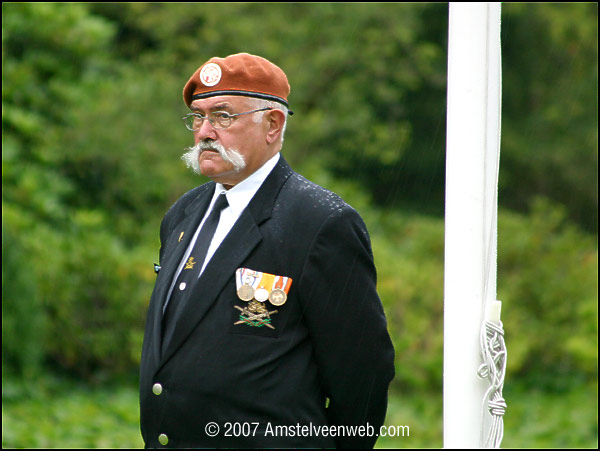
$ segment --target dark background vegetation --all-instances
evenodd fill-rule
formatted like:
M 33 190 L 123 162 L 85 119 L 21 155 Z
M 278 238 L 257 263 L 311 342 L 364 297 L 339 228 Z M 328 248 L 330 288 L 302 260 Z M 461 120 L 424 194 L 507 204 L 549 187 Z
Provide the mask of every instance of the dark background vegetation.
M 392 384 L 387 424 L 410 425 L 410 437 L 378 441 L 384 447 L 438 447 L 442 445 L 442 396 L 445 126 L 448 4 L 221 3 L 217 4 L 109 3 L 82 4 L 2 3 L 2 315 L 3 447 L 107 447 L 140 446 L 136 387 L 145 313 L 154 281 L 153 262 L 158 260 L 158 230 L 163 214 L 179 196 L 203 181 L 188 171 L 179 157 L 193 140 L 180 121 L 186 110 L 180 92 L 192 72 L 210 57 L 245 52 L 266 56 L 286 71 L 292 88 L 289 99 L 295 114 L 289 121 L 283 153 L 294 168 L 310 179 L 338 193 L 358 209 L 370 229 L 379 276 L 379 288 L 397 353 L 397 375 Z M 498 298 L 503 300 L 503 318 L 508 348 L 505 447 L 572 446 L 597 447 L 597 266 L 598 199 L 597 4 L 506 4 L 502 5 L 503 105 L 499 203 Z

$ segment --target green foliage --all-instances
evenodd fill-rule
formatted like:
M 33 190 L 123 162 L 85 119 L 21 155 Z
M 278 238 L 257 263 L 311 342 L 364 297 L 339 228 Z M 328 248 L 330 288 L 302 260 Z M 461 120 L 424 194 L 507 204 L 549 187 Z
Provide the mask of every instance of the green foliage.
M 100 76 L 104 69 L 106 48 L 113 33 L 113 27 L 103 19 L 91 16 L 84 5 L 74 4 L 50 4 L 14 3 L 9 5 L 3 5 L 2 25 L 3 29 L 3 132 L 16 135 L 15 141 L 31 144 L 40 142 L 44 135 L 43 131 L 67 122 L 69 109 L 84 93 L 81 81 Z M 26 150 L 24 145 L 19 150 L 31 157 L 45 158 L 38 146 Z
M 502 35 L 503 69 L 502 168 L 500 182 L 500 197 L 507 206 L 525 211 L 531 207 L 535 197 L 541 195 L 565 206 L 570 217 L 587 229 L 597 233 L 598 179 L 598 3 L 566 4 L 509 4 L 503 4 Z
M 504 395 L 509 407 L 505 416 L 503 448 L 527 449 L 532 448 L 581 448 L 598 449 L 598 395 L 597 384 L 574 386 L 569 392 L 555 393 L 530 387 L 523 387 L 511 385 L 505 388 Z
M 139 361 L 146 305 L 140 301 L 148 297 L 148 286 L 154 281 L 154 274 L 145 256 L 132 251 L 126 251 L 120 242 L 103 229 L 102 216 L 94 211 L 78 211 L 70 234 L 66 236 L 58 235 L 49 230 L 39 232 L 44 239 L 43 245 L 34 250 L 43 262 L 50 262 L 36 269 L 40 275 L 39 291 L 44 300 L 47 315 L 52 325 L 52 339 L 45 347 L 49 356 L 62 368 L 90 380 L 130 371 Z
M 371 228 L 373 247 L 378 273 L 378 290 L 385 308 L 390 332 L 396 351 L 396 375 L 394 386 L 399 390 L 420 389 L 441 389 L 441 371 L 443 360 L 443 295 L 444 235 L 443 224 L 441 220 L 385 213 L 372 222 L 378 226 Z
M 541 198 L 534 203 L 534 213 L 526 219 L 512 213 L 505 213 L 500 216 L 499 231 L 499 243 L 498 293 L 506 309 L 505 333 L 509 354 L 507 376 L 527 381 L 532 387 L 564 390 L 584 380 L 597 380 L 597 347 L 598 313 L 597 296 L 598 254 L 595 240 L 567 222 L 565 209 L 552 205 Z
M 31 379 L 39 375 L 44 355 L 44 342 L 46 327 L 46 318 L 43 311 L 37 289 L 37 276 L 32 267 L 31 254 L 25 251 L 17 231 L 7 230 L 3 227 L 2 250 L 2 362 L 3 372 L 13 372 L 15 376 Z
M 3 383 L 2 426 L 2 448 L 141 448 L 143 443 L 139 429 L 139 403 L 137 390 L 126 386 L 90 387 L 69 381 L 44 378 L 37 381 L 27 396 L 6 400 L 3 391 L 16 392 L 23 392 L 23 387 L 14 382 Z

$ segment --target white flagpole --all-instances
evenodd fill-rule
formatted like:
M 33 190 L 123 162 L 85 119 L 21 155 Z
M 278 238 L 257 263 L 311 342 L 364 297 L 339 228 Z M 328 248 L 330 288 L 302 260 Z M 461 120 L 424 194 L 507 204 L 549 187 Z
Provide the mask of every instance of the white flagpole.
M 495 304 L 496 290 L 497 180 L 499 157 L 501 78 L 500 39 L 500 3 L 450 3 L 449 15 L 447 118 L 444 315 L 444 447 L 455 448 L 481 447 L 482 430 L 487 427 L 489 414 L 482 415 L 482 401 L 489 385 L 476 375 L 481 362 L 479 339 L 486 309 Z

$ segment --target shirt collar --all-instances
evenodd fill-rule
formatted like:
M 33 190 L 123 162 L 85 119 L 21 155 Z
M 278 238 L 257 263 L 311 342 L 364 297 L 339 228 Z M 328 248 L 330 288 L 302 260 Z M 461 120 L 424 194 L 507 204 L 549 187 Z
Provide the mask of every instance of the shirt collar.
M 270 159 L 260 168 L 248 177 L 228 190 L 226 190 L 222 184 L 216 182 L 216 188 L 211 204 L 215 200 L 217 196 L 224 192 L 226 193 L 227 200 L 234 214 L 239 216 L 246 207 L 278 162 L 280 158 L 279 152 Z

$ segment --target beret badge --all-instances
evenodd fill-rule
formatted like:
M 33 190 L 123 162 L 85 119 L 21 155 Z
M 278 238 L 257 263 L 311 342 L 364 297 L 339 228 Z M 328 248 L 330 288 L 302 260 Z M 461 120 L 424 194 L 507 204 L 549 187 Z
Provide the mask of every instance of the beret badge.
M 220 82 L 222 73 L 220 66 L 215 63 L 207 63 L 202 69 L 199 74 L 199 78 L 203 85 L 210 87 L 217 85 Z

